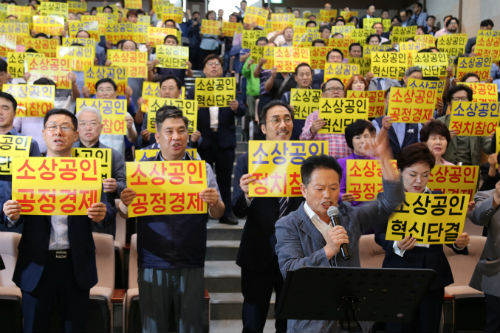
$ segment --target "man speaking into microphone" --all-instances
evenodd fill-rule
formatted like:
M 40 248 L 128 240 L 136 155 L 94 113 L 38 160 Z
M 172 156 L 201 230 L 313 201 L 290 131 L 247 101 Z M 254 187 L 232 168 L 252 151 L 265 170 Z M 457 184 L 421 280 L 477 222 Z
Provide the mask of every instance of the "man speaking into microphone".
M 360 267 L 358 245 L 360 236 L 363 231 L 373 229 L 376 224 L 382 224 L 386 223 L 390 214 L 404 199 L 403 188 L 397 171 L 391 164 L 392 153 L 388 145 L 387 130 L 382 129 L 377 139 L 377 144 L 373 141 L 368 143 L 371 157 L 375 155 L 379 157 L 383 176 L 383 192 L 376 200 L 361 206 L 354 207 L 347 203 L 338 203 L 342 170 L 335 158 L 323 155 L 319 156 L 312 156 L 305 160 L 301 168 L 302 183 L 301 188 L 305 201 L 297 210 L 278 220 L 276 224 L 276 235 L 277 241 L 276 248 L 280 270 L 285 278 L 288 272 L 304 267 Z M 340 325 L 335 321 L 313 320 L 287 320 L 288 332 L 336 332 L 340 331 Z M 330 208 L 330 217 L 328 213 Z

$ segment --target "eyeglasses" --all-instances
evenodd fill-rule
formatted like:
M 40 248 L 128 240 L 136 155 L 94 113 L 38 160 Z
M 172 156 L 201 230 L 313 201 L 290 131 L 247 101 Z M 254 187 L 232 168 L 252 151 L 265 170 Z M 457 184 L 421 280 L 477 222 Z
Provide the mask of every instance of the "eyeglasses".
M 332 88 L 328 88 L 324 89 L 324 92 L 331 91 L 342 91 L 345 89 L 341 87 L 330 87 Z
M 219 61 L 210 61 L 205 64 L 208 66 L 213 66 L 217 67 L 221 66 L 221 65 Z
M 73 128 L 67 125 L 49 125 L 44 128 L 50 132 L 54 132 L 57 131 L 58 127 L 62 132 L 66 133 L 70 132 L 74 130 Z
M 453 97 L 452 96 L 451 101 L 469 101 L 468 97 Z
M 78 125 L 80 127 L 87 127 L 96 128 L 99 124 L 96 122 L 79 122 Z
M 100 92 L 113 92 L 115 91 L 114 88 L 110 87 L 106 88 L 98 88 L 97 91 Z
M 284 118 L 276 117 L 274 117 L 270 119 L 270 123 L 274 126 L 279 124 L 283 121 L 285 124 L 289 124 L 293 121 L 291 117 L 289 116 L 285 116 Z

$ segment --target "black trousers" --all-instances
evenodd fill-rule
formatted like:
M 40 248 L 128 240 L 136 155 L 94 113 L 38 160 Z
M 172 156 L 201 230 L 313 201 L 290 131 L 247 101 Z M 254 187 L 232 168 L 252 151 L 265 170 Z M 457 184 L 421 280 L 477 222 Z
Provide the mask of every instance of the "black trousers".
M 66 332 L 85 332 L 88 315 L 89 289 L 81 289 L 77 284 L 72 265 L 71 255 L 64 259 L 59 259 L 54 256 L 50 256 L 46 264 L 41 278 L 37 286 L 33 292 L 22 292 L 22 307 L 24 327 L 24 332 L 46 332 L 52 329 L 50 326 L 53 315 L 53 311 L 57 311 L 63 323 L 63 327 L 56 329 Z
M 244 300 L 242 313 L 243 327 L 243 333 L 263 332 L 273 290 L 276 292 L 276 304 L 278 304 L 279 298 L 283 284 L 283 280 L 277 261 L 267 270 L 259 271 L 242 268 L 241 273 L 241 284 Z M 276 332 L 286 332 L 286 320 L 276 320 L 275 323 Z
M 500 332 L 500 298 L 489 294 L 485 294 L 486 308 L 486 321 L 485 332 Z

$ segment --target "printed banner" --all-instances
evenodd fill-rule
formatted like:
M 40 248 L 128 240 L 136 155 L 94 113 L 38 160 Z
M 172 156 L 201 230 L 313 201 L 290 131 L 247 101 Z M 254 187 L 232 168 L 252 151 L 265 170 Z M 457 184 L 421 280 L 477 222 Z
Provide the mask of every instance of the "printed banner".
M 92 66 L 84 71 L 85 79 L 85 85 L 89 90 L 91 94 L 96 94 L 95 85 L 99 80 L 105 78 L 110 78 L 116 83 L 117 87 L 117 95 L 121 96 L 125 94 L 125 90 L 127 86 L 126 68 L 115 66 Z
M 495 132 L 495 128 L 498 126 L 499 118 L 498 102 L 481 103 L 475 102 L 452 102 L 451 115 L 449 127 L 450 131 L 455 130 L 459 136 L 489 136 L 490 134 Z
M 199 196 L 200 192 L 207 188 L 206 162 L 197 160 L 195 161 L 159 161 L 137 162 L 126 162 L 127 187 L 133 189 L 137 194 L 129 207 L 129 217 L 156 215 L 189 214 L 207 214 L 207 205 Z
M 356 74 L 360 74 L 360 69 L 359 65 L 354 64 L 342 63 L 325 63 L 324 78 L 324 82 L 328 81 L 329 79 L 334 77 L 340 79 L 343 83 L 345 87 L 351 77 Z
M 257 25 L 255 26 L 265 27 L 269 13 L 268 10 L 261 8 L 249 6 L 245 9 L 244 23 L 251 25 Z
M 451 165 L 435 165 L 431 172 L 427 186 L 432 190 L 436 191 L 440 191 L 445 194 L 470 194 L 470 200 L 472 200 L 476 191 L 479 174 L 479 165 L 472 166 L 468 165 L 459 166 Z
M 4 84 L 2 91 L 11 94 L 16 100 L 17 104 L 16 117 L 44 117 L 46 113 L 54 107 L 55 91 L 55 87 L 51 85 L 37 85 L 15 84 Z
M 353 195 L 356 201 L 371 201 L 376 199 L 378 193 L 383 192 L 382 173 L 379 160 L 358 160 L 348 159 L 346 166 L 346 193 L 349 193 Z M 397 164 L 396 160 L 391 160 L 392 164 L 394 168 L 397 168 Z
M 158 98 L 150 97 L 145 99 L 145 108 L 148 114 L 148 121 L 147 128 L 150 133 L 156 133 L 156 113 L 159 108 L 165 106 L 175 106 L 179 108 L 182 112 L 184 116 L 188 117 L 188 133 L 192 134 L 197 128 L 198 106 L 195 100 L 174 99 L 164 98 Z
M 221 34 L 221 22 L 216 20 L 214 20 L 202 19 L 201 26 L 201 31 L 199 31 L 203 34 L 217 35 L 217 36 Z
M 310 66 L 314 69 L 324 69 L 325 67 L 326 60 L 326 56 L 331 49 L 331 47 L 323 47 L 313 46 L 315 47 L 310 46 L 309 48 L 310 60 Z
M 487 57 L 491 57 L 492 61 L 496 61 L 500 60 L 500 35 L 493 36 L 480 36 L 479 32 L 484 31 L 479 29 L 477 39 L 476 40 L 475 53 L 480 56 Z
M 465 54 L 465 47 L 467 43 L 468 38 L 467 34 L 448 34 L 442 36 L 438 38 L 437 44 L 437 48 L 442 52 L 446 52 L 450 56 L 456 57 Z
M 6 135 L 0 135 L 0 175 L 12 175 L 12 159 L 19 157 L 28 157 L 30 152 L 31 138 L 30 136 Z
M 282 73 L 286 72 L 290 73 L 295 71 L 296 66 L 302 63 L 310 63 L 310 57 L 308 48 L 285 47 L 278 47 L 274 49 L 274 65 L 277 69 L 277 71 Z
M 424 123 L 431 119 L 437 103 L 437 90 L 407 88 L 397 87 L 392 87 L 390 92 L 388 110 L 387 115 L 392 118 L 392 122 L 413 123 Z
M 97 159 L 101 161 L 101 176 L 102 180 L 112 178 L 112 148 L 72 148 L 71 152 L 73 157 L 90 159 L 89 158 Z
M 359 119 L 363 119 L 368 120 L 368 98 L 320 98 L 320 107 L 319 118 L 325 119 L 326 125 L 318 131 L 318 133 L 337 134 L 343 134 L 347 126 Z
M 461 82 L 460 85 L 465 85 L 469 87 L 473 90 L 473 102 L 498 102 L 498 86 L 493 83 L 469 83 Z
M 148 56 L 147 52 L 135 51 L 108 50 L 107 54 L 107 58 L 113 66 L 125 67 L 127 70 L 127 74 L 128 78 L 142 78 L 146 79 L 148 71 L 147 66 Z
M 198 103 L 198 107 L 208 107 L 212 106 L 225 107 L 229 106 L 230 102 L 236 98 L 236 81 L 234 77 L 225 77 L 221 78 L 195 78 L 195 99 Z
M 398 208 L 394 211 L 389 220 L 386 235 L 386 240 L 400 241 L 409 235 L 417 239 L 417 243 L 424 244 L 452 244 L 463 231 L 468 205 L 468 195 L 464 194 L 428 194 L 406 193 L 405 202 Z
M 12 160 L 12 200 L 16 200 L 21 206 L 21 215 L 87 215 L 87 209 L 100 200 L 101 194 L 101 172 L 100 161 L 96 159 L 74 158 L 34 157 L 16 158 Z
M 475 56 L 477 57 L 460 57 L 458 58 L 456 78 L 460 81 L 462 79 L 463 75 L 469 72 L 472 72 L 476 74 L 480 77 L 480 81 L 487 81 L 490 76 L 490 70 L 492 65 L 492 61 L 491 57 Z
M 392 52 L 375 52 L 371 54 L 371 71 L 374 75 L 374 77 L 380 77 L 387 78 L 400 79 L 403 77 L 407 67 L 408 61 L 408 56 L 406 53 Z
M 394 26 L 391 35 L 391 39 L 392 43 L 396 43 L 405 42 L 410 38 L 414 38 L 416 34 L 417 28 L 416 24 L 415 26 L 399 27 L 401 26 Z
M 447 75 L 447 69 L 449 62 L 449 57 L 447 53 L 439 52 L 440 53 L 428 52 L 423 52 L 421 53 L 416 53 L 412 58 L 412 66 L 417 66 L 422 68 L 423 77 L 436 77 L 445 78 Z
M 102 118 L 103 129 L 101 134 L 127 135 L 127 126 L 125 118 L 127 111 L 127 101 L 124 99 L 104 99 L 82 98 L 77 98 L 76 107 L 77 112 L 86 107 L 90 107 L 99 110 Z
M 156 67 L 166 68 L 170 68 L 187 69 L 188 66 L 187 63 L 189 60 L 189 47 L 181 46 L 158 45 L 156 48 L 156 59 L 160 62 Z
M 248 148 L 248 155 L 249 161 L 248 170 L 257 180 L 253 183 L 249 184 L 249 197 L 298 197 L 302 196 L 300 188 L 301 181 L 300 168 L 304 160 L 313 155 L 319 155 L 328 154 L 328 141 L 249 141 Z
M 290 95 L 290 104 L 294 109 L 294 119 L 306 119 L 308 115 L 315 111 L 319 110 L 321 94 L 321 89 L 300 89 L 292 88 Z
M 12 52 L 9 52 L 7 56 L 7 63 L 8 65 L 7 70 L 13 78 L 22 78 L 25 73 L 25 60 L 35 57 L 39 58 L 43 58 L 44 56 L 43 54 L 37 53 Z
M 379 117 L 385 115 L 385 90 L 361 91 L 356 91 L 348 90 L 346 94 L 346 98 L 367 98 L 369 103 L 368 118 L 374 118 Z

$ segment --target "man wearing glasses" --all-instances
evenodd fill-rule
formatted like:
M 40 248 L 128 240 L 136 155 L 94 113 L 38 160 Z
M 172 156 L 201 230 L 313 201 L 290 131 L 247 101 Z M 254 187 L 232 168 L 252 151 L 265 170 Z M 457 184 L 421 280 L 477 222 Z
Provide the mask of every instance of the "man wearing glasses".
M 276 293 L 276 305 L 278 302 L 283 282 L 279 268 L 276 254 L 274 250 L 275 241 L 274 232 L 274 225 L 279 218 L 298 208 L 303 200 L 302 198 L 249 198 L 249 184 L 256 180 L 253 175 L 248 173 L 248 152 L 238 158 L 235 170 L 232 205 L 235 215 L 241 218 L 247 216 L 237 257 L 237 263 L 241 268 L 241 287 L 244 298 L 242 315 L 243 325 L 243 332 L 262 332 L 266 321 L 268 310 L 273 289 Z M 285 103 L 276 100 L 270 102 L 263 108 L 260 123 L 261 129 L 267 140 L 280 140 L 287 141 L 291 139 L 293 128 L 293 109 Z M 286 320 L 275 320 L 276 332 L 286 332 Z
M 238 117 L 245 115 L 245 109 L 237 100 L 233 100 L 228 107 L 220 107 L 214 106 L 206 108 L 199 108 L 198 113 L 198 129 L 201 133 L 202 140 L 198 145 L 198 152 L 200 156 L 215 168 L 217 182 L 219 186 L 222 198 L 226 207 L 224 214 L 218 222 L 222 223 L 235 225 L 237 222 L 231 211 L 231 178 L 235 156 L 236 138 L 235 116 Z M 203 66 L 203 72 L 207 78 L 213 78 L 222 77 L 223 73 L 222 61 L 217 55 L 212 54 L 206 57 Z M 188 99 L 194 99 L 194 87 L 188 94 Z
M 13 281 L 18 285 L 22 292 L 23 327 L 26 332 L 37 331 L 49 331 L 52 311 L 58 310 L 65 327 L 57 328 L 68 332 L 82 332 L 86 330 L 89 294 L 90 288 L 97 283 L 97 276 L 95 256 L 95 248 L 92 236 L 92 224 L 103 221 L 107 216 L 107 206 L 102 202 L 97 202 L 88 207 L 86 216 L 21 215 L 21 206 L 16 200 L 7 200 L 3 206 L 2 222 L 13 225 L 23 223 L 23 232 L 19 247 L 19 253 L 13 277 Z M 72 113 L 64 109 L 51 109 L 44 118 L 43 138 L 47 147 L 47 157 L 71 157 L 71 148 L 78 138 L 77 119 Z
M 304 140 L 320 140 L 329 142 L 329 155 L 339 159 L 351 154 L 352 150 L 348 146 L 346 142 L 344 134 L 318 134 L 318 132 L 322 127 L 326 125 L 326 120 L 319 118 L 319 111 L 315 111 L 308 116 L 299 139 Z M 335 78 L 331 78 L 321 86 L 322 98 L 344 98 L 345 96 L 344 86 L 340 79 Z
M 488 154 L 494 153 L 491 142 L 492 140 L 491 136 L 457 136 L 455 130 L 450 130 L 451 140 L 448 144 L 446 152 L 442 157 L 453 164 L 474 165 L 479 165 L 481 158 L 481 152 Z M 448 110 L 450 110 L 453 102 L 464 102 L 473 100 L 473 93 L 472 89 L 464 85 L 458 85 L 449 89 L 446 98 L 446 102 L 448 106 Z M 447 114 L 437 119 L 444 123 L 449 127 L 451 117 L 448 111 Z

